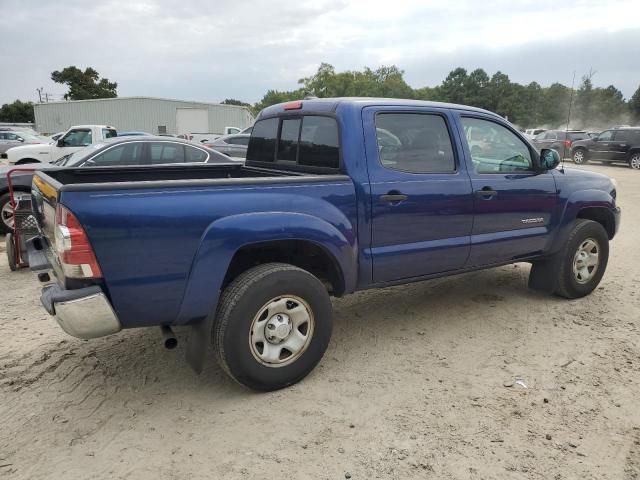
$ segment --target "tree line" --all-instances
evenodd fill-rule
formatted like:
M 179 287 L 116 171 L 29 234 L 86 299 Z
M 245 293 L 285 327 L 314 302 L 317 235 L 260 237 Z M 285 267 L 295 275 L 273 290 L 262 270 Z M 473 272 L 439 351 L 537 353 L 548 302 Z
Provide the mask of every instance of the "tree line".
M 226 99 L 221 103 L 226 104 L 247 106 L 256 114 L 262 109 L 273 104 L 315 96 L 320 98 L 352 96 L 401 98 L 447 102 L 474 106 L 495 112 L 522 128 L 543 127 L 558 128 L 566 126 L 571 104 L 571 128 L 600 129 L 620 124 L 640 123 L 640 86 L 629 100 L 625 99 L 621 91 L 612 85 L 605 88 L 593 87 L 594 72 L 590 71 L 584 75 L 575 90 L 557 82 L 545 87 L 535 82 L 524 85 L 511 81 L 507 74 L 499 71 L 490 75 L 481 68 L 469 72 L 461 67 L 452 70 L 438 86 L 413 88 L 404 80 L 404 71 L 394 65 L 337 72 L 333 66 L 323 62 L 313 75 L 298 80 L 298 88 L 290 91 L 268 90 L 259 102 L 252 104 L 236 99 Z M 52 73 L 51 80 L 69 86 L 64 99 L 73 100 L 96 98 L 112 98 L 117 96 L 117 83 L 101 77 L 95 69 L 88 68 L 83 71 L 73 65 Z M 0 108 L 0 122 L 34 122 L 33 103 L 17 100 Z
M 545 126 L 549 128 L 562 128 L 566 125 L 571 104 L 571 128 L 599 129 L 618 124 L 640 122 L 640 86 L 627 102 L 621 91 L 612 85 L 602 88 L 593 86 L 594 72 L 587 73 L 573 92 L 571 88 L 557 82 L 545 88 L 536 82 L 524 85 L 511 81 L 507 75 L 499 71 L 490 76 L 484 69 L 476 69 L 470 72 L 461 67 L 452 70 L 439 86 L 413 88 L 404 81 L 404 72 L 396 66 L 383 66 L 376 69 L 365 68 L 361 71 L 349 71 L 337 72 L 332 65 L 323 62 L 314 75 L 298 80 L 299 88 L 291 91 L 269 90 L 260 101 L 252 106 L 254 112 L 271 105 L 285 101 L 302 99 L 306 96 L 329 97 L 355 96 L 376 97 L 390 97 L 447 102 L 474 106 L 496 112 L 522 128 Z

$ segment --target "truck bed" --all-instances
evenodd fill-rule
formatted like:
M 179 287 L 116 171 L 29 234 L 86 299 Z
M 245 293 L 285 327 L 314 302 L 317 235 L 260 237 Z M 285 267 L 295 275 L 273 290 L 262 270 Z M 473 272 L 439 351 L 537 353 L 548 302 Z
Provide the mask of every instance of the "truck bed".
M 35 173 L 33 191 L 35 211 L 42 232 L 51 246 L 55 243 L 54 226 L 58 202 L 69 209 L 83 226 L 105 278 L 92 282 L 69 279 L 58 268 L 56 272 L 58 283 L 66 288 L 80 288 L 96 282 L 109 298 L 124 328 L 162 324 L 184 324 L 201 320 L 211 309 L 234 251 L 246 243 L 281 238 L 283 230 L 289 239 L 306 238 L 308 229 L 318 226 L 327 237 L 311 237 L 330 246 L 339 238 L 348 239 L 349 249 L 343 248 L 337 255 L 350 256 L 357 239 L 355 230 L 357 211 L 355 188 L 350 176 L 337 174 L 309 174 L 240 165 L 172 166 L 163 167 L 105 167 L 49 169 Z M 51 265 L 56 271 L 55 251 L 47 247 Z M 356 267 L 351 265 L 348 270 L 355 275 Z
M 89 185 L 81 189 L 106 188 L 110 188 L 116 185 L 120 188 L 150 187 L 149 182 L 163 182 L 163 184 L 174 181 L 179 182 L 191 181 L 208 182 L 218 180 L 227 180 L 268 179 L 272 181 L 278 177 L 294 177 L 298 179 L 309 175 L 289 171 L 275 170 L 246 166 L 242 164 L 205 164 L 201 165 L 178 165 L 160 166 L 156 165 L 127 167 L 105 167 L 48 169 L 46 173 L 49 178 L 54 180 L 59 184 L 54 187 Z M 64 188 L 64 190 L 78 190 L 81 188 Z M 310 177 L 317 178 L 317 174 Z

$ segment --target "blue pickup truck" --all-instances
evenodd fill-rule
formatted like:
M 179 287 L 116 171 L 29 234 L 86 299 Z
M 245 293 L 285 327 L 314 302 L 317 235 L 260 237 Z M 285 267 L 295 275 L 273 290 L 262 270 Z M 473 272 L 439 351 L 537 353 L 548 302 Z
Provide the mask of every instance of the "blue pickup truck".
M 34 209 L 42 234 L 29 243 L 29 261 L 44 283 L 41 303 L 67 333 L 85 339 L 116 333 L 124 328 L 160 326 L 170 341 L 173 326 L 190 326 L 186 355 L 194 370 L 200 371 L 211 350 L 228 373 L 240 383 L 257 390 L 276 390 L 301 380 L 319 363 L 328 345 L 332 328 L 331 296 L 341 296 L 359 290 L 401 284 L 517 262 L 531 263 L 529 287 L 572 299 L 592 293 L 606 270 L 610 241 L 617 232 L 620 218 L 615 185 L 608 177 L 586 171 L 558 168 L 559 156 L 555 150 L 537 151 L 513 126 L 494 113 L 465 106 L 407 100 L 348 98 L 295 101 L 268 107 L 260 113 L 253 129 L 245 165 L 163 166 L 140 170 L 123 167 L 49 169 L 35 173 L 32 189 Z

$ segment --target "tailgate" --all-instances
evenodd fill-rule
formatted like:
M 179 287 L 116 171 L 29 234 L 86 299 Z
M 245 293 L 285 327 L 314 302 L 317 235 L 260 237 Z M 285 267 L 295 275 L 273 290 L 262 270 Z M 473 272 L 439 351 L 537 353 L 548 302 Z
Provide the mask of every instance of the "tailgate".
M 32 184 L 32 203 L 33 213 L 38 225 L 40 236 L 29 241 L 28 251 L 29 255 L 29 263 L 32 270 L 53 269 L 57 276 L 60 272 L 60 265 L 55 253 L 55 248 L 51 248 L 55 245 L 55 218 L 61 184 L 54 179 L 41 172 L 36 172 L 33 177 Z

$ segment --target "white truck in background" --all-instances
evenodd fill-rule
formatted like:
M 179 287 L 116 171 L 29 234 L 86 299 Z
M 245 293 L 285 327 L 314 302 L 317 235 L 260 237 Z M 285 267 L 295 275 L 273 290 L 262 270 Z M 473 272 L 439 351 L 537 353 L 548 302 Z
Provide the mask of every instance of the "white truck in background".
M 117 132 L 114 127 L 103 125 L 81 125 L 79 126 L 73 126 L 56 141 L 46 144 L 39 144 L 19 146 L 12 148 L 0 156 L 11 165 L 20 165 L 34 163 L 50 163 L 66 155 L 74 152 L 86 146 L 102 142 L 103 140 L 117 136 Z

